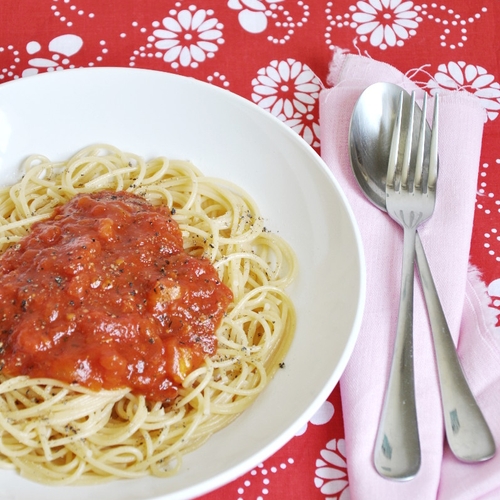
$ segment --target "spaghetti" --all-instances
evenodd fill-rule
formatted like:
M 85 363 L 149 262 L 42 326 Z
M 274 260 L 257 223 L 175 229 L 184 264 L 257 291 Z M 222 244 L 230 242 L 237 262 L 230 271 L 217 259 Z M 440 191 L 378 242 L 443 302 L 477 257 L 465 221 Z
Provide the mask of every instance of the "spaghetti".
M 0 252 L 17 243 L 28 233 L 32 223 L 49 218 L 53 210 L 79 194 L 105 190 L 130 192 L 144 198 L 154 206 L 168 206 L 182 233 L 184 250 L 192 256 L 203 257 L 211 262 L 234 298 L 217 331 L 218 351 L 185 377 L 172 404 L 151 401 L 129 389 L 93 391 L 78 384 L 70 384 L 48 378 L 9 377 L 0 373 L 0 464 L 15 468 L 28 478 L 48 484 L 89 484 L 116 478 L 134 478 L 149 474 L 167 476 L 175 473 L 181 465 L 182 455 L 198 447 L 215 432 L 225 426 L 250 405 L 272 377 L 288 350 L 295 324 L 294 309 L 285 291 L 296 273 L 296 259 L 290 247 L 275 234 L 268 232 L 253 200 L 238 187 L 228 182 L 204 176 L 189 162 L 156 158 L 147 162 L 139 156 L 123 152 L 109 145 L 98 145 L 83 149 L 66 162 L 54 163 L 41 156 L 32 156 L 25 161 L 23 179 L 13 186 L 0 190 Z

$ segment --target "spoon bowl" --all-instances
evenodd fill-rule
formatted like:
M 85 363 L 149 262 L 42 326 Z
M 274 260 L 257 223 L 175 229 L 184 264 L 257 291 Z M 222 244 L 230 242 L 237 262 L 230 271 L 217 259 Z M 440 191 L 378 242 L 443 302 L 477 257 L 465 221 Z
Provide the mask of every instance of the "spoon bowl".
M 402 89 L 397 85 L 389 83 L 376 83 L 367 88 L 359 98 L 354 109 L 351 121 L 349 137 L 349 147 L 352 169 L 359 185 L 370 201 L 380 209 L 386 211 L 386 176 L 393 128 L 397 113 Z M 411 105 L 411 95 L 404 90 L 403 94 L 404 98 L 402 120 L 408 122 Z M 418 130 L 413 130 L 412 155 L 416 155 L 418 141 L 417 135 Z M 421 112 L 420 107 L 415 107 L 415 121 L 420 124 Z M 425 141 L 430 142 L 431 129 L 426 123 Z M 400 150 L 404 150 L 404 141 Z

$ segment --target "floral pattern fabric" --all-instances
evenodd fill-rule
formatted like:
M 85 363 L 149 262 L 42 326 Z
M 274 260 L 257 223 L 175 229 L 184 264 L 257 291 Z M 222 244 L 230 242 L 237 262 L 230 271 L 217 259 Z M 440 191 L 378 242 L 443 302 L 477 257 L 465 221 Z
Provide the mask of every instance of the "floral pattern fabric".
M 320 91 L 329 85 L 327 76 L 334 51 L 361 54 L 392 64 L 432 94 L 441 89 L 464 89 L 476 95 L 482 102 L 487 114 L 482 153 L 471 256 L 471 260 L 482 272 L 492 298 L 492 307 L 500 310 L 500 65 L 497 56 L 499 37 L 500 2 L 496 0 L 441 0 L 437 1 L 385 0 L 152 0 L 109 2 L 89 0 L 2 0 L 0 10 L 0 83 L 48 72 L 80 67 L 109 66 L 148 68 L 193 77 L 244 96 L 285 123 L 320 153 L 318 100 Z M 337 387 L 312 420 L 280 451 L 242 477 L 203 498 L 223 500 L 278 499 L 282 498 L 344 500 L 350 498 L 340 393 Z

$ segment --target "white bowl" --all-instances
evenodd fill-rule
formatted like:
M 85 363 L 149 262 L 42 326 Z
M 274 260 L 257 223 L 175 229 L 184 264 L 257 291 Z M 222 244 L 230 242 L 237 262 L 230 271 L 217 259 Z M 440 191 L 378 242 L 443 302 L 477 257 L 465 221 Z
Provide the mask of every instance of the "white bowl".
M 47 487 L 27 481 L 11 471 L 0 471 L 0 498 L 5 500 L 33 498 L 44 500 L 103 498 L 116 500 L 192 498 L 214 489 L 238 477 L 277 451 L 310 419 L 336 385 L 352 352 L 359 330 L 364 302 L 365 270 L 360 236 L 352 213 L 340 187 L 322 160 L 298 135 L 277 119 L 248 101 L 220 88 L 192 79 L 155 71 L 119 68 L 91 68 L 48 73 L 0 85 L 0 184 L 5 185 L 19 179 L 21 161 L 29 154 L 40 153 L 54 160 L 63 160 L 84 146 L 103 141 L 147 158 L 159 155 L 191 160 L 206 174 L 231 180 L 246 189 L 259 205 L 268 227 L 283 236 L 297 253 L 300 269 L 298 279 L 290 290 L 298 316 L 295 338 L 286 359 L 286 369 L 280 370 L 254 405 L 200 448 L 186 457 L 181 470 L 174 478 L 162 479 L 148 477 L 135 480 L 122 480 L 91 487 Z

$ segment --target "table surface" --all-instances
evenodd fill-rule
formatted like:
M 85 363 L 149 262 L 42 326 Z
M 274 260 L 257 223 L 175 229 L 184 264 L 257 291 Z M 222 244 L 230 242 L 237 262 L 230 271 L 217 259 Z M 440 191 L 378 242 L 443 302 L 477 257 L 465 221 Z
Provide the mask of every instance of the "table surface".
M 328 88 L 327 75 L 334 50 L 364 55 L 390 63 L 423 86 L 433 83 L 446 88 L 466 89 L 480 97 L 488 113 L 480 162 L 477 199 L 470 261 L 479 268 L 489 288 L 493 307 L 500 308 L 500 106 L 500 2 L 496 0 L 442 0 L 435 2 L 392 0 L 193 0 L 184 1 L 134 0 L 107 1 L 85 0 L 2 0 L 0 6 L 0 83 L 45 72 L 77 67 L 106 66 L 146 68 L 190 76 L 239 94 L 277 116 L 291 127 L 320 153 L 318 88 Z M 286 498 L 344 500 L 349 499 L 349 480 L 347 470 L 340 389 L 338 385 L 308 425 L 277 453 L 239 479 L 201 498 L 218 500 L 279 499 Z

